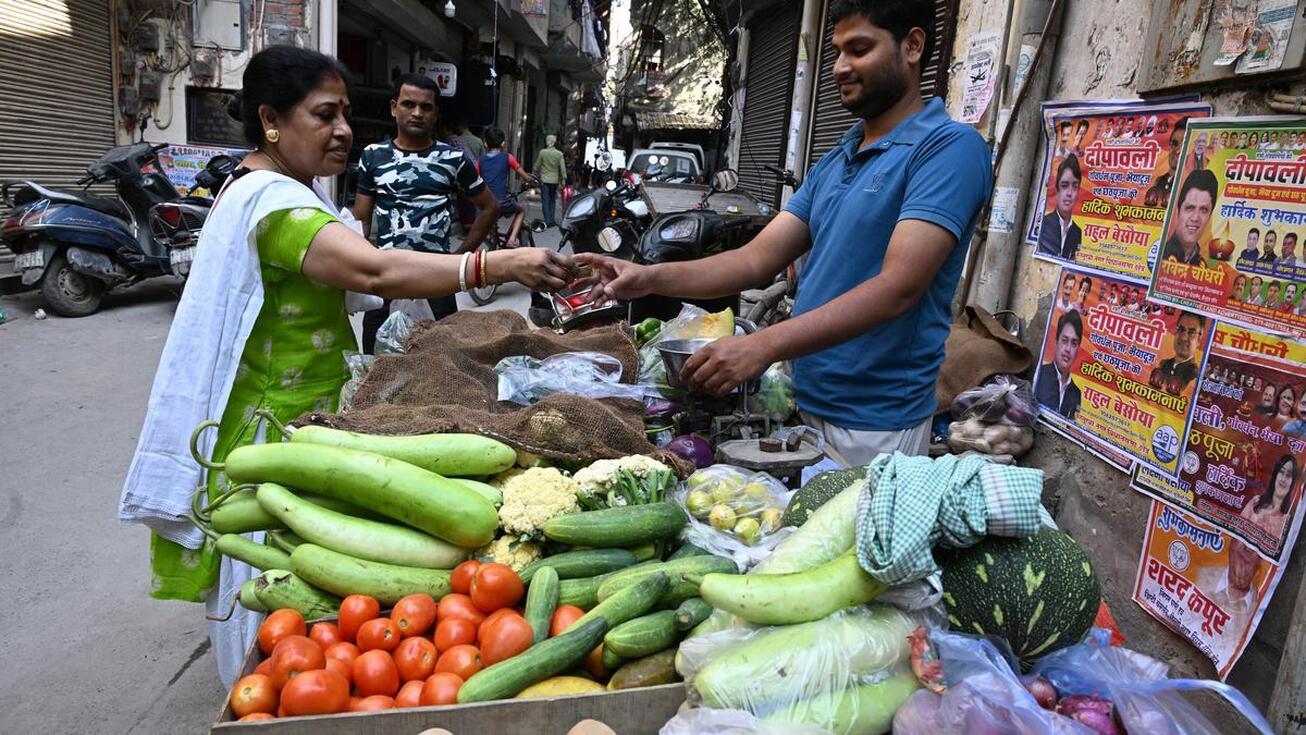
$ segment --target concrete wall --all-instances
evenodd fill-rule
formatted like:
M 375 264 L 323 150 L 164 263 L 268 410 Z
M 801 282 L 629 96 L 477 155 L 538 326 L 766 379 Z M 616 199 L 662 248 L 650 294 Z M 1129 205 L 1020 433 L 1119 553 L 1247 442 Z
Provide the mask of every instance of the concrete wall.
M 1128 477 L 1048 430 L 1040 430 L 1034 451 L 1021 463 L 1044 468 L 1048 474 L 1043 498 L 1061 526 L 1087 549 L 1103 584 L 1104 594 L 1130 646 L 1171 664 L 1173 676 L 1215 677 L 1212 665 L 1193 646 L 1166 629 L 1131 600 L 1150 500 L 1128 488 Z M 1141 77 L 1148 18 L 1135 0 L 1078 0 L 1069 4 L 1060 39 L 1051 60 L 1052 68 L 1048 99 L 1136 98 L 1135 80 Z M 1274 598 L 1245 654 L 1228 679 L 1264 710 L 1268 706 L 1302 575 L 1302 555 L 1300 543 Z M 1021 321 L 1025 343 L 1038 354 L 1057 268 L 1032 258 L 1032 245 L 1020 248 L 1009 304 Z M 968 38 L 978 31 L 1003 28 L 1008 5 L 1001 0 L 961 0 L 953 63 L 964 61 Z M 1203 93 L 1217 115 L 1274 114 L 1264 103 L 1264 88 L 1253 83 L 1242 89 Z M 952 74 L 947 104 L 955 117 L 960 112 L 962 74 Z M 1229 717 L 1217 721 L 1224 733 L 1240 732 Z M 1209 714 L 1220 717 L 1220 705 L 1212 700 L 1203 703 Z M 1043 158 L 1042 142 L 1027 165 L 1039 166 Z M 1037 105 L 1028 105 L 1023 115 L 1038 115 Z M 988 131 L 988 117 L 980 125 L 980 131 Z M 1019 159 L 1018 151 L 1009 151 L 1007 156 Z

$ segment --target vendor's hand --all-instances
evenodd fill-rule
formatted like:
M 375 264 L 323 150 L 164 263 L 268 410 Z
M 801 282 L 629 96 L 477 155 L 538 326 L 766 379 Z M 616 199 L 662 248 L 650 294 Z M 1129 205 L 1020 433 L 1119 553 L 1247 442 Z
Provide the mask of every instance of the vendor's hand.
M 746 381 L 763 373 L 772 362 L 771 352 L 759 334 L 716 339 L 693 354 L 684 365 L 680 375 L 681 381 L 695 391 L 718 396 L 725 395 Z
M 621 301 L 629 301 L 652 293 L 652 283 L 653 267 L 637 264 L 621 259 L 590 253 L 582 253 L 575 256 L 575 262 L 579 265 L 590 269 L 589 275 L 584 278 L 582 283 L 596 287 L 590 292 L 589 301 L 595 302 L 607 299 L 615 299 Z
M 492 283 L 518 282 L 533 290 L 550 292 L 560 290 L 571 281 L 573 266 L 571 257 L 546 248 L 519 248 L 511 250 L 498 250 L 486 254 L 487 279 Z

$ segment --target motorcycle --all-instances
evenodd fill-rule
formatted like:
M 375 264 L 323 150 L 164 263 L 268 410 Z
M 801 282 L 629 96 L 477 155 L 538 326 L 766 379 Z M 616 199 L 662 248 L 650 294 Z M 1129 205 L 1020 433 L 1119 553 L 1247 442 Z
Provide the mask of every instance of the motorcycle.
M 15 254 L 14 267 L 25 287 L 37 284 L 49 308 L 60 316 L 79 317 L 97 312 L 106 290 L 133 284 L 150 277 L 187 274 L 194 255 L 195 241 L 211 206 L 212 198 L 182 195 L 160 170 L 157 153 L 168 146 L 142 142 L 113 148 L 87 168 L 87 174 L 78 181 L 83 191 L 56 190 L 30 180 L 10 181 L 0 186 L 0 202 L 14 209 L 0 227 L 0 240 Z M 236 166 L 231 156 L 218 156 L 201 175 L 209 186 L 218 186 Z M 85 191 L 91 184 L 113 182 L 118 198 L 98 197 Z

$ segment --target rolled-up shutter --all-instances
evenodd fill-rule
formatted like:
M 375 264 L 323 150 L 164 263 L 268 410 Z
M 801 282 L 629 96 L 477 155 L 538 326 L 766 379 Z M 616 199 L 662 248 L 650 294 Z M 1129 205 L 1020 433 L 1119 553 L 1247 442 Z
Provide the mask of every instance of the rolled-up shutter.
M 841 106 L 838 86 L 833 82 L 832 69 L 837 53 L 832 44 L 833 25 L 828 18 L 828 2 L 823 22 L 824 32 L 819 59 L 820 65 L 814 95 L 812 127 L 810 131 L 808 165 L 813 165 L 837 143 L 839 139 L 857 119 Z M 934 0 L 935 8 L 934 49 L 921 74 L 921 93 L 924 98 L 946 94 L 947 78 L 946 60 L 951 57 L 956 25 L 957 0 Z
M 0 102 L 0 180 L 31 179 L 47 185 L 69 187 L 84 174 L 87 166 L 115 144 L 109 4 L 108 0 L 0 0 L 0 74 L 5 96 Z M 0 276 L 8 275 L 9 251 L 0 245 Z
M 746 76 L 746 83 L 738 167 L 740 186 L 759 200 L 778 208 L 781 189 L 780 179 L 762 167 L 768 165 L 783 168 L 789 115 L 792 102 L 793 84 L 801 9 L 801 3 L 787 2 L 769 9 L 751 24 Z

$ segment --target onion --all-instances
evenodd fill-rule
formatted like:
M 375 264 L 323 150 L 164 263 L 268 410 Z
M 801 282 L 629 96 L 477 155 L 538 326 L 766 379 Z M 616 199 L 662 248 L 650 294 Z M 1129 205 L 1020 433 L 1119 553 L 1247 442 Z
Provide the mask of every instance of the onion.
M 1033 696 L 1041 708 L 1049 710 L 1055 709 L 1057 702 L 1057 692 L 1054 686 L 1045 678 L 1031 675 L 1022 677 L 1021 681 L 1026 690 Z
M 1094 709 L 1082 709 L 1071 715 L 1071 719 L 1089 728 L 1099 735 L 1122 735 L 1111 715 L 1102 712 Z
M 1110 715 L 1114 706 L 1110 700 L 1088 695 L 1070 695 L 1061 699 L 1056 710 L 1063 715 L 1071 716 L 1082 710 L 1091 710 Z
M 676 437 L 664 448 L 693 463 L 697 469 L 701 469 L 714 464 L 713 450 L 706 440 L 696 435 L 691 434 Z
M 1038 414 L 1037 408 L 1031 410 L 1025 406 L 1014 402 L 1006 409 L 1005 416 L 1006 421 L 1017 426 L 1032 426 L 1036 421 Z

